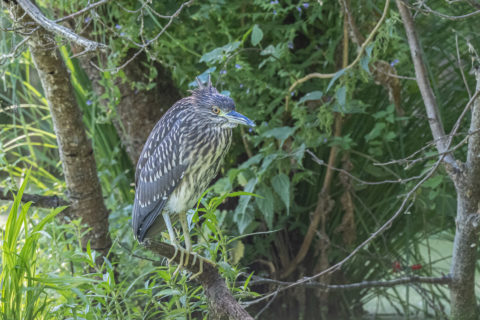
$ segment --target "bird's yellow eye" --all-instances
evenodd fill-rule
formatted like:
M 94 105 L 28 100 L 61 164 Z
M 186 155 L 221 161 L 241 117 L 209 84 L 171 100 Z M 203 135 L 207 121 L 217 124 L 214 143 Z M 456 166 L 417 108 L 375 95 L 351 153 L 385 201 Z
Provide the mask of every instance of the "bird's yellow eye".
M 216 106 L 214 106 L 213 105 L 212 110 L 213 113 L 218 115 L 220 113 L 220 109 Z

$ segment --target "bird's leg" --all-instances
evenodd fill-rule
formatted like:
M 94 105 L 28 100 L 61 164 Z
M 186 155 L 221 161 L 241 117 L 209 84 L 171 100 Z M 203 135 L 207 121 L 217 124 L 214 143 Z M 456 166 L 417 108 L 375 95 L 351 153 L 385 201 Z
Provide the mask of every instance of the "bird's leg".
M 179 215 L 179 219 L 181 224 L 184 236 L 186 249 L 186 255 L 185 266 L 188 266 L 189 258 L 191 252 L 192 254 L 192 246 L 190 237 L 188 224 L 186 212 L 181 212 Z
M 170 218 L 168 213 L 163 213 L 162 215 L 164 219 L 169 235 L 170 240 L 172 243 L 175 249 L 174 255 L 169 259 L 168 260 L 168 264 L 170 264 L 177 255 L 179 250 L 179 245 L 176 239 L 176 236 L 171 223 Z M 183 262 L 183 252 L 184 251 L 180 250 L 181 254 L 181 262 Z

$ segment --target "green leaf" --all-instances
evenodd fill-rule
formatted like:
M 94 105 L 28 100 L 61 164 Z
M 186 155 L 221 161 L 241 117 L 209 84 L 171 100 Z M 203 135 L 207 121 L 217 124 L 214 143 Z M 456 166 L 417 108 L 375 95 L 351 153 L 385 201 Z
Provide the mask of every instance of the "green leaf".
M 259 44 L 263 37 L 263 33 L 259 26 L 257 25 L 258 24 L 254 25 L 251 36 L 251 42 L 253 46 L 255 46 Z
M 365 136 L 366 141 L 368 142 L 376 138 L 382 134 L 383 132 L 383 130 L 386 126 L 386 124 L 382 122 L 378 122 L 380 123 L 376 123 L 374 128 Z
M 274 128 L 263 133 L 262 136 L 267 137 L 273 137 L 281 141 L 281 144 L 290 136 L 295 132 L 296 128 L 292 127 L 290 127 L 284 126 L 286 127 L 282 127 Z
M 369 65 L 371 58 L 372 51 L 374 46 L 372 42 L 371 44 L 367 45 L 367 46 L 365 49 L 365 55 L 361 57 L 360 63 L 361 67 L 368 73 L 370 74 L 370 70 L 368 65 Z
M 341 108 L 339 109 L 343 110 L 345 109 L 346 101 L 346 88 L 345 86 L 341 86 L 336 92 L 336 99 L 337 103 Z
M 323 92 L 321 91 L 314 91 L 309 93 L 308 93 L 299 100 L 299 103 L 302 103 L 306 101 L 317 100 L 321 99 L 323 96 Z
M 241 43 L 240 41 L 234 41 L 236 42 L 229 43 L 222 47 L 215 48 L 215 49 L 207 53 L 206 53 L 201 57 L 200 62 L 213 63 L 220 62 L 239 47 Z
M 272 178 L 271 182 L 274 189 L 277 194 L 278 194 L 285 205 L 287 210 L 287 215 L 289 215 L 290 205 L 290 182 L 288 176 L 282 173 L 279 174 Z
M 237 207 L 235 211 L 234 220 L 237 224 L 240 233 L 243 233 L 253 220 L 254 216 L 251 210 L 246 210 L 251 198 L 250 194 L 249 196 L 241 196 Z M 255 177 L 249 180 L 244 189 L 245 192 L 252 193 L 258 180 Z
M 341 69 L 343 70 L 338 71 L 335 75 L 330 81 L 328 85 L 326 90 L 324 91 L 326 92 L 332 87 L 336 80 L 342 76 L 345 72 L 345 69 Z
M 256 203 L 263 215 L 269 229 L 273 229 L 274 207 L 274 199 L 273 194 L 270 188 L 264 185 L 261 186 L 256 192 L 264 198 L 256 197 L 255 200 Z
M 272 45 L 270 45 L 262 51 L 261 52 L 260 54 L 263 55 L 271 55 L 275 57 L 276 58 L 280 58 L 281 54 L 281 50 L 280 46 L 273 47 L 275 46 Z

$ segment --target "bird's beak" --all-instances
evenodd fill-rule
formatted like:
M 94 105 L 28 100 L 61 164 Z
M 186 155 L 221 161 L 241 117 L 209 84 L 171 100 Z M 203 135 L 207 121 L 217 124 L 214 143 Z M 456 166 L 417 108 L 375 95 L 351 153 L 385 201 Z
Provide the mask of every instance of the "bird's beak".
M 245 116 L 235 111 L 230 111 L 224 115 L 228 120 L 231 123 L 246 125 L 251 127 L 255 127 L 255 123 L 251 120 Z

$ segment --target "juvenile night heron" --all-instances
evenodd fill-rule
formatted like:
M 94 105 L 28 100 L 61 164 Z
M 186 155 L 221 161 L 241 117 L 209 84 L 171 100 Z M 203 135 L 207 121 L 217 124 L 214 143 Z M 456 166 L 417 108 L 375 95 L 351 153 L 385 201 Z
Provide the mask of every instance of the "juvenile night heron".
M 184 254 L 186 255 L 185 264 L 186 267 L 192 250 L 186 212 L 193 207 L 218 171 L 222 161 L 230 146 L 232 137 L 232 129 L 239 124 L 256 126 L 251 120 L 235 111 L 235 105 L 232 99 L 219 93 L 212 85 L 210 79 L 205 87 L 197 78 L 198 87 L 191 95 L 175 103 L 158 122 L 147 139 L 137 165 L 135 178 L 136 188 L 132 222 L 134 234 L 138 241 L 142 242 L 147 238 L 153 238 L 166 228 L 175 247 L 175 255 L 169 261 L 173 260 L 179 250 L 181 255 L 179 269 L 182 265 Z M 178 218 L 183 230 L 186 250 L 179 245 L 172 225 Z M 194 263 L 198 256 L 194 255 Z

